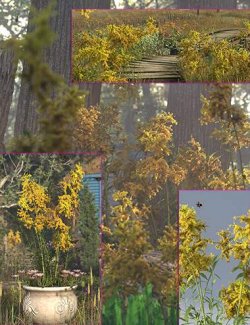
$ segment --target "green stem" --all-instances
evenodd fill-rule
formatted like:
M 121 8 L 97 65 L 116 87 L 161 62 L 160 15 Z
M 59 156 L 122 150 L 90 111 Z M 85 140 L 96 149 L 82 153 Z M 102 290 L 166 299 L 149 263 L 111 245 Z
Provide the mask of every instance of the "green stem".
M 237 190 L 237 181 L 235 173 L 235 169 L 233 159 L 231 148 L 229 152 L 230 154 L 230 158 L 232 169 L 233 175 L 234 185 L 234 189 Z
M 244 277 L 242 277 L 240 285 L 240 289 L 239 302 L 237 309 L 236 320 L 236 322 L 238 318 L 240 313 L 240 309 L 242 298 L 242 294 L 244 279 L 245 281 Z M 237 325 L 237 322 L 236 323 Z
M 204 321 L 204 325 L 206 325 L 207 324 L 206 319 L 205 311 L 204 306 L 204 296 L 202 290 L 201 284 L 201 280 L 199 278 L 198 284 L 198 288 L 201 304 L 201 308 L 203 316 Z M 195 280 L 196 282 L 196 286 L 197 284 L 197 280 Z
M 35 233 L 37 238 L 38 243 L 39 253 L 41 257 L 42 265 L 42 271 L 44 275 L 45 278 L 45 265 L 43 253 L 43 249 L 41 247 L 41 239 L 39 233 L 38 235 L 36 231 Z
M 243 169 L 242 155 L 241 152 L 240 144 L 238 134 L 235 123 L 233 123 L 234 130 L 237 143 L 239 156 L 240 164 L 240 171 L 242 176 L 242 180 L 243 188 L 246 189 L 245 181 L 245 177 Z
M 56 251 L 56 259 L 55 272 L 54 277 L 55 275 L 55 281 L 57 278 L 58 274 L 59 260 L 59 248 L 57 248 Z

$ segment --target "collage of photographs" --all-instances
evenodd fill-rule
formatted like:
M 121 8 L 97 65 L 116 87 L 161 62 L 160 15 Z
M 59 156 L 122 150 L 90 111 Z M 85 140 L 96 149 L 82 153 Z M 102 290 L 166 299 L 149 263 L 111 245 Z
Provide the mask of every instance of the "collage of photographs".
M 0 0 L 0 325 L 250 325 L 250 0 Z

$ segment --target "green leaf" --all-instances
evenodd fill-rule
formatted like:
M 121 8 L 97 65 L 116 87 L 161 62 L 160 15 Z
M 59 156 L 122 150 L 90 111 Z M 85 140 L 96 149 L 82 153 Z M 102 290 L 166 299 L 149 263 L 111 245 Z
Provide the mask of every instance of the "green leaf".
M 203 273 L 200 273 L 200 276 L 205 279 L 208 280 L 207 276 Z
M 242 272 L 238 274 L 236 278 L 236 280 L 240 279 L 244 277 L 244 273 Z

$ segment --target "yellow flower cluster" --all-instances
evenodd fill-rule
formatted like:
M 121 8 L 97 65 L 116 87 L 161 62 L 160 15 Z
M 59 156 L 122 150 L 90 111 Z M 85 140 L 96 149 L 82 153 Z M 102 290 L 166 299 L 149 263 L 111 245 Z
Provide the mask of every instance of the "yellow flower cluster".
M 235 218 L 237 221 L 238 219 L 243 226 L 235 223 L 230 227 L 233 228 L 232 235 L 229 230 L 225 231 L 225 230 L 218 233 L 220 240 L 216 247 L 221 250 L 222 255 L 228 262 L 231 256 L 240 261 L 243 266 L 249 265 L 250 261 L 250 209 L 247 215 L 243 215 Z
M 128 49 L 132 46 L 139 41 L 140 37 L 142 37 L 143 33 L 142 29 L 138 27 L 134 27 L 130 25 L 114 25 L 112 24 L 107 26 L 108 38 L 112 46 L 116 47 L 117 46 L 122 46 L 124 50 Z
M 238 269 L 242 271 L 241 278 L 230 284 L 227 288 L 223 288 L 220 293 L 221 298 L 227 315 L 230 318 L 237 316 L 242 316 L 249 315 L 250 311 L 250 288 L 249 284 L 250 252 L 250 209 L 247 214 L 233 218 L 239 222 L 229 226 L 229 229 L 220 231 L 218 234 L 220 239 L 216 246 L 216 248 L 221 250 L 221 256 L 229 261 L 231 257 L 239 261 Z
M 77 121 L 75 126 L 73 135 L 75 143 L 78 148 L 81 147 L 87 148 L 87 150 L 92 148 L 96 148 L 97 146 L 95 133 L 97 132 L 98 123 L 100 119 L 100 111 L 98 111 L 96 107 L 92 107 L 86 108 L 82 107 L 84 108 L 79 109 L 77 113 Z
M 93 11 L 94 13 L 94 10 L 82 9 L 80 12 L 81 16 L 82 16 L 87 19 L 91 18 L 90 17 L 90 15 Z
M 213 154 L 211 155 L 207 155 L 202 147 L 199 142 L 192 137 L 187 146 L 181 147 L 174 163 L 173 166 L 179 174 L 178 175 L 179 179 L 177 180 L 182 184 L 182 188 L 189 189 L 199 188 L 200 189 L 209 188 L 213 188 L 214 184 L 213 183 L 215 179 L 221 180 L 223 175 L 223 171 L 221 167 L 221 163 L 219 157 Z M 185 159 L 182 158 L 185 157 Z
M 79 41 L 75 43 L 76 49 L 73 58 L 73 69 L 74 79 L 78 81 L 107 81 L 111 82 L 116 81 L 126 81 L 126 79 L 121 76 L 121 70 L 130 62 L 135 59 L 135 57 L 131 50 L 145 35 L 149 35 L 159 32 L 154 19 L 151 18 L 147 21 L 146 26 L 140 27 L 136 27 L 132 25 L 120 25 L 108 24 L 105 28 L 99 29 L 94 32 L 83 32 Z
M 249 315 L 250 313 L 250 286 L 245 282 L 247 281 L 237 281 L 232 283 L 227 287 L 229 288 L 223 288 L 220 292 L 220 297 L 222 301 L 228 318 L 232 318 L 236 316 L 244 317 L 245 315 Z
M 176 226 L 171 225 L 167 225 L 164 230 L 163 236 L 159 239 L 158 238 L 159 248 L 162 253 L 163 259 L 167 262 L 175 263 L 177 254 L 178 238 L 178 231 Z
M 213 254 L 207 255 L 206 252 L 207 245 L 212 242 L 208 239 L 202 239 L 202 233 L 206 228 L 205 223 L 197 219 L 195 210 L 187 205 L 183 205 L 180 207 L 179 218 L 180 235 L 179 255 L 180 277 L 180 282 L 185 283 L 194 280 L 199 277 L 201 272 L 206 270 L 210 267 L 213 260 Z
M 47 193 L 45 188 L 40 185 L 33 180 L 32 179 L 31 175 L 23 175 L 21 181 L 22 179 L 22 193 L 19 199 L 18 204 L 21 208 L 19 209 L 18 214 L 19 218 L 27 229 L 31 229 L 33 225 L 36 229 L 38 231 L 43 229 L 43 223 L 46 222 L 46 217 L 48 204 L 50 203 L 50 199 Z M 37 219 L 36 217 L 34 221 L 33 215 L 35 212 Z
M 136 165 L 136 169 L 137 181 L 130 184 L 125 184 L 128 185 L 129 193 L 136 194 L 140 192 L 148 193 L 147 194 L 150 199 L 155 196 L 166 182 L 169 179 L 178 181 L 178 177 L 176 174 L 176 168 L 172 170 L 165 157 L 171 154 L 171 145 L 173 134 L 173 126 L 177 124 L 176 120 L 174 118 L 172 113 L 162 112 L 148 122 L 143 124 L 139 129 L 137 138 L 139 143 L 139 149 L 148 154 L 146 157 L 138 161 Z
M 146 26 L 144 30 L 144 34 L 146 35 L 150 35 L 154 34 L 159 33 L 159 27 L 158 29 L 156 21 L 153 17 L 149 17 L 147 21 Z
M 173 132 L 173 125 L 177 125 L 177 121 L 174 118 L 172 113 L 160 112 L 157 116 L 151 119 L 149 125 L 143 125 L 143 128 L 139 131 L 140 133 L 138 140 L 143 146 L 145 152 L 153 152 L 154 155 L 161 156 L 164 154 L 169 156 L 171 152 L 169 144 L 172 140 Z
M 70 219 L 74 219 L 76 211 L 79 205 L 79 201 L 78 194 L 82 187 L 83 170 L 80 164 L 76 164 L 75 169 L 70 172 L 59 184 L 63 193 L 62 195 L 58 196 L 58 203 L 54 206 L 51 205 L 51 200 L 45 188 L 34 181 L 30 175 L 24 175 L 22 178 L 22 191 L 18 203 L 19 205 L 18 216 L 20 220 L 27 229 L 34 229 L 37 234 L 39 234 L 46 229 L 51 229 L 56 231 L 53 238 L 54 247 L 65 251 L 73 246 L 70 236 L 70 231 L 71 227 L 66 224 L 63 220 L 63 218 Z
M 110 230 L 109 232 L 116 241 L 114 244 L 109 244 L 105 245 L 105 269 L 104 269 L 106 281 L 109 283 L 107 292 L 108 291 L 114 292 L 115 288 L 120 288 L 122 287 L 125 293 L 131 292 L 135 292 L 139 282 L 140 283 L 146 283 L 152 275 L 148 270 L 149 266 L 147 261 L 143 257 L 144 253 L 148 252 L 151 248 L 151 244 L 149 242 L 149 236 L 148 232 L 145 228 L 144 220 L 147 220 L 148 210 L 146 207 L 138 207 L 126 191 L 118 191 L 113 196 L 114 201 L 119 201 L 118 205 L 114 206 L 112 209 L 112 214 Z M 129 283 L 132 285 L 127 285 Z
M 239 49 L 233 46 L 229 41 L 225 40 L 218 41 L 213 39 L 212 36 L 193 31 L 184 39 L 180 43 L 181 48 L 180 59 L 180 63 L 183 75 L 186 80 L 219 81 L 245 81 L 249 79 L 250 65 L 250 52 L 242 48 Z
M 8 245 L 10 248 L 14 247 L 18 245 L 22 242 L 21 240 L 21 236 L 19 231 L 14 232 L 13 230 L 10 230 L 7 235 L 7 241 Z
M 79 198 L 78 196 L 79 192 L 82 188 L 82 179 L 84 174 L 83 172 L 82 165 L 78 164 L 75 166 L 75 170 L 71 171 L 69 175 L 64 180 L 60 182 L 60 185 L 63 191 L 62 195 L 58 196 L 58 204 L 57 209 L 59 213 L 63 215 L 67 218 L 69 219 L 73 218 L 76 209 L 78 208 L 79 204 Z

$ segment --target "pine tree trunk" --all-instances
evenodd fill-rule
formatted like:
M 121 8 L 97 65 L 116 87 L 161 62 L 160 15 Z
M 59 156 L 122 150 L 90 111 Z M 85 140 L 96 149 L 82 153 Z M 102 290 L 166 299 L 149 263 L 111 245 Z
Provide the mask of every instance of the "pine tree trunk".
M 8 118 L 10 110 L 14 88 L 16 65 L 13 61 L 14 59 L 14 54 L 12 50 L 2 49 L 4 50 L 0 50 L 0 152 L 4 152 L 5 148 L 4 143 L 4 138 L 8 122 Z
M 53 44 L 46 50 L 45 57 L 45 62 L 47 62 L 52 69 L 63 77 L 67 83 L 70 83 L 71 49 L 71 8 L 110 8 L 110 0 L 76 0 L 68 1 L 57 0 L 56 8 L 55 9 L 57 14 L 51 19 L 51 29 L 56 33 L 56 39 Z M 15 131 L 16 136 L 24 133 L 25 132 L 36 133 L 38 128 L 38 118 L 36 110 L 35 99 L 29 88 L 29 86 L 23 79 L 22 81 L 17 110 L 16 114 Z M 42 9 L 46 7 L 50 1 L 48 0 L 32 0 L 32 5 L 38 9 Z M 98 96 L 100 85 L 93 85 L 91 92 L 95 92 L 97 94 L 91 98 Z M 24 62 L 24 71 L 27 67 Z M 28 27 L 28 31 L 30 31 L 30 24 Z M 96 97 L 95 102 L 97 101 Z
M 208 94 L 209 86 L 199 83 L 194 84 L 170 84 L 167 110 L 173 113 L 175 118 L 178 122 L 178 124 L 174 129 L 174 140 L 175 146 L 186 145 L 192 136 L 198 141 L 205 150 L 206 153 L 211 154 L 215 152 L 221 157 L 222 164 L 224 168 L 227 168 L 229 164 L 229 155 L 223 148 L 221 144 L 212 137 L 211 134 L 215 127 L 211 125 L 201 125 L 199 120 L 201 116 L 200 111 L 202 106 L 201 95 L 205 96 Z
M 182 9 L 198 9 L 196 8 L 205 9 L 236 9 L 237 7 L 237 0 L 176 0 L 176 2 L 177 8 Z
M 86 91 L 85 104 L 86 107 L 95 106 L 99 104 L 100 102 L 101 91 L 102 85 L 101 83 L 82 83 L 84 84 L 80 84 L 79 87 L 81 90 Z

